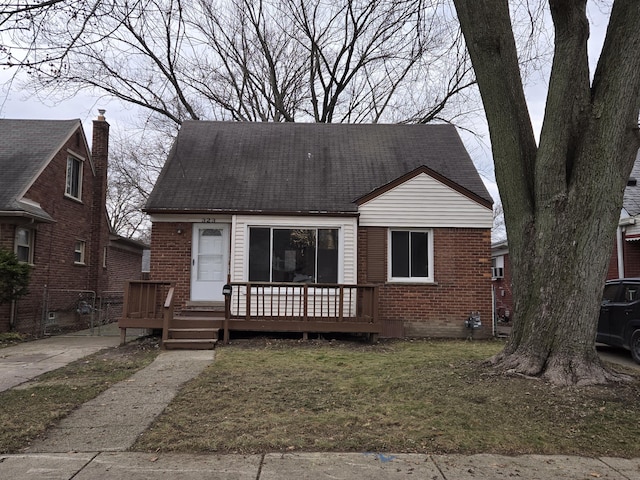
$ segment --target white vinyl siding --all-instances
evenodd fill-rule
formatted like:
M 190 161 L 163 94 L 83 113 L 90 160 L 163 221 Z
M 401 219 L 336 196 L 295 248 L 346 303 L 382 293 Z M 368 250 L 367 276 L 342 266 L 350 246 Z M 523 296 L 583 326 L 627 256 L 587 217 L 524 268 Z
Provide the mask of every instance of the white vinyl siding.
M 426 174 L 422 173 L 398 186 L 366 202 L 359 207 L 360 217 L 359 222 L 361 226 L 412 227 L 422 228 L 445 227 L 491 228 L 493 221 L 493 213 L 491 209 L 481 205 L 457 191 Z
M 355 218 L 336 218 L 303 216 L 299 217 L 259 216 L 239 215 L 234 217 L 232 225 L 232 238 L 231 281 L 243 282 L 248 280 L 248 253 L 249 227 L 257 227 L 312 228 L 338 228 L 339 257 L 338 266 L 338 283 L 356 284 L 357 278 L 356 251 L 357 235 L 357 222 Z

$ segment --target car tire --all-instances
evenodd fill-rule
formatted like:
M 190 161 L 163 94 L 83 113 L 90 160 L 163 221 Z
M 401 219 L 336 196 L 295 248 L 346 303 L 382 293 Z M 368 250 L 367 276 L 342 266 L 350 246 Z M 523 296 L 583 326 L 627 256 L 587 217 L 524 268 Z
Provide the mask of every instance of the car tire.
M 633 331 L 631 336 L 629 344 L 633 360 L 640 365 L 640 329 Z

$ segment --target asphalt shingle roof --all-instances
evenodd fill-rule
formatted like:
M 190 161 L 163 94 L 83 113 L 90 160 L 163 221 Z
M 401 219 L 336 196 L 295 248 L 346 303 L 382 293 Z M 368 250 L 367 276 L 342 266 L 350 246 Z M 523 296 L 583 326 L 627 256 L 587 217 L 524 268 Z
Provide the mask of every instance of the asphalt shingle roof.
M 491 199 L 454 127 L 449 125 L 318 124 L 314 123 L 267 123 L 188 121 L 183 123 L 167 161 L 147 202 L 145 210 L 149 212 L 205 212 L 209 211 L 248 212 L 357 212 L 355 200 L 424 165 L 467 191 L 490 203 Z
M 640 149 L 637 154 L 635 162 L 631 172 L 630 177 L 636 180 L 636 185 L 629 185 L 625 188 L 624 195 L 623 206 L 630 216 L 635 216 L 640 214 Z
M 81 124 L 79 120 L 28 120 L 0 119 L 0 211 L 7 211 L 24 212 L 40 216 L 48 216 L 45 212 L 34 206 L 19 202 L 22 195 L 34 179 L 58 151 L 66 141 Z

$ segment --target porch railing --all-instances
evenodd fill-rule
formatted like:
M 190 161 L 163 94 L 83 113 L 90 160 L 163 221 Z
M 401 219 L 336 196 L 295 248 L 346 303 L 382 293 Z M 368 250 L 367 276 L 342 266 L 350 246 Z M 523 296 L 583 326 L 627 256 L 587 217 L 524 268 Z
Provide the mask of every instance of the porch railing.
M 174 282 L 152 281 L 130 281 L 125 289 L 122 316 L 118 320 L 118 325 L 121 330 L 121 339 L 124 344 L 127 328 L 138 328 L 161 329 L 166 330 L 166 326 L 173 315 L 173 300 Z
M 232 291 L 229 303 L 229 316 L 233 319 L 243 319 L 247 321 L 259 319 L 265 321 L 271 319 L 302 321 L 318 321 L 378 323 L 377 287 L 372 285 L 270 283 L 255 283 L 231 282 Z

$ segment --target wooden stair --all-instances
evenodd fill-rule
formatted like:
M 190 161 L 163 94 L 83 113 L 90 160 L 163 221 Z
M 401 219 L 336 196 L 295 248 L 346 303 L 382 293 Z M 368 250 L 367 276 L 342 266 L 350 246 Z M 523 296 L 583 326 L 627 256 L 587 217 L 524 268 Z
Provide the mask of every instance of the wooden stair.
M 208 308 L 204 309 L 187 309 L 173 315 L 162 343 L 164 349 L 213 349 L 218 341 L 219 335 L 224 323 L 224 308 Z

